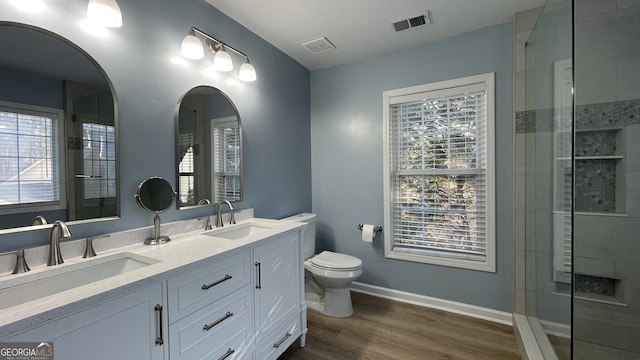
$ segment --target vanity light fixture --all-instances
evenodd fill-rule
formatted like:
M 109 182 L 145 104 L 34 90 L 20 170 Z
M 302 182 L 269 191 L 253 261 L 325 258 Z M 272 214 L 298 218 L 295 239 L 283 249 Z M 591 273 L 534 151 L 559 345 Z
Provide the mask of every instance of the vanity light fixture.
M 195 36 L 193 28 L 183 40 L 181 48 L 181 51 L 184 57 L 191 59 L 201 59 L 204 57 L 204 53 L 201 41 Z
M 122 14 L 116 0 L 89 0 L 88 4 L 87 13 L 89 20 L 94 23 L 99 24 L 105 27 L 122 27 Z
M 233 70 L 233 63 L 230 55 L 225 50 L 224 45 L 220 45 L 219 50 L 215 52 L 213 65 L 215 70 L 225 72 Z
M 251 65 L 248 58 L 247 58 L 245 63 L 240 67 L 239 72 L 239 76 L 240 80 L 247 82 L 251 82 L 256 80 L 256 73 L 254 68 L 252 64 Z
M 254 66 L 250 64 L 248 56 L 244 53 L 194 27 L 193 26 L 183 40 L 181 50 L 183 56 L 190 59 L 203 59 L 204 53 L 202 43 L 196 34 L 199 34 L 205 38 L 207 42 L 207 49 L 213 56 L 213 66 L 215 70 L 224 72 L 233 70 L 233 62 L 231 57 L 227 50 L 229 50 L 243 57 L 245 61 L 239 71 L 239 80 L 247 82 L 255 81 L 257 77 Z

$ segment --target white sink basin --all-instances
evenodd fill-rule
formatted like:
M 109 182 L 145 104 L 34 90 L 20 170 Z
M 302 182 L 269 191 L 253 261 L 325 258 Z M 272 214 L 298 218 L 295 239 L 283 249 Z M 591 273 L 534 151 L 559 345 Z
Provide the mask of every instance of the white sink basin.
M 15 282 L 10 279 L 0 285 L 0 309 L 6 308 L 51 295 L 135 270 L 151 265 L 160 261 L 150 258 L 130 253 L 122 253 L 103 258 L 99 257 L 69 265 L 65 264 L 57 266 L 39 273 L 27 274 L 20 279 L 20 283 L 15 285 L 6 284 Z
M 232 225 L 227 229 L 223 228 L 210 231 L 203 234 L 205 235 L 227 239 L 236 240 L 258 234 L 267 230 L 272 230 L 274 227 L 264 224 L 250 222 L 236 225 Z

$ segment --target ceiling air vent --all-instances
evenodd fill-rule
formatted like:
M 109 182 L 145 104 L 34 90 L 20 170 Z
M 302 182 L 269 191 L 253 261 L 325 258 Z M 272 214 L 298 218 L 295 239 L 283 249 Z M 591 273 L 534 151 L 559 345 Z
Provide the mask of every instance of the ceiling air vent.
M 429 10 L 424 12 L 417 14 L 412 15 L 392 22 L 391 25 L 395 32 L 400 32 L 415 28 L 424 25 L 431 24 L 431 19 Z
M 336 46 L 329 41 L 326 37 L 324 37 L 317 39 L 313 40 L 302 43 L 305 47 L 315 54 L 325 52 L 336 48 Z

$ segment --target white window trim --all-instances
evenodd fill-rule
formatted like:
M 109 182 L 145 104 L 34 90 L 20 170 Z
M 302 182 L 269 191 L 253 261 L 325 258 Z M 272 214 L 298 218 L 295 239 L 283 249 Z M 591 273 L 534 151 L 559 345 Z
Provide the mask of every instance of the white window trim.
M 58 125 L 58 137 L 59 167 L 58 171 L 59 191 L 59 200 L 51 202 L 30 203 L 24 204 L 7 205 L 0 207 L 0 215 L 19 214 L 39 211 L 40 212 L 66 209 L 66 150 L 64 118 L 64 111 L 60 109 L 46 107 L 34 105 L 10 102 L 0 100 L 0 108 L 6 111 L 39 116 L 46 114 L 56 118 Z
M 465 259 L 465 256 L 453 257 L 449 254 L 443 254 L 433 251 L 410 252 L 406 250 L 399 251 L 393 249 L 393 239 L 390 235 L 385 236 L 385 257 L 394 259 L 425 263 L 490 272 L 496 272 L 495 199 L 495 97 L 494 73 L 487 73 L 478 75 L 404 88 L 385 91 L 383 93 L 383 151 L 384 223 L 385 229 L 392 229 L 391 222 L 392 217 L 391 210 L 392 184 L 390 162 L 390 105 L 399 97 L 406 97 L 426 92 L 446 89 L 480 83 L 484 83 L 486 98 L 486 184 L 487 188 L 486 207 L 486 259 L 481 261 Z

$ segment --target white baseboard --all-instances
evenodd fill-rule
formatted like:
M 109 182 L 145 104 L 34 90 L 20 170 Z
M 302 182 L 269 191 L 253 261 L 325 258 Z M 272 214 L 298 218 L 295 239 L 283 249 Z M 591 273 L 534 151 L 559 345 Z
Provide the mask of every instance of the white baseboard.
M 452 301 L 406 292 L 381 287 L 357 282 L 353 282 L 350 287 L 351 290 L 357 292 L 401 302 L 432 308 L 458 314 L 472 317 L 512 326 L 513 322 L 513 318 L 512 313 Z
M 543 329 L 546 334 L 552 335 L 565 338 L 571 338 L 571 329 L 570 325 L 544 320 L 540 320 L 541 325 Z

